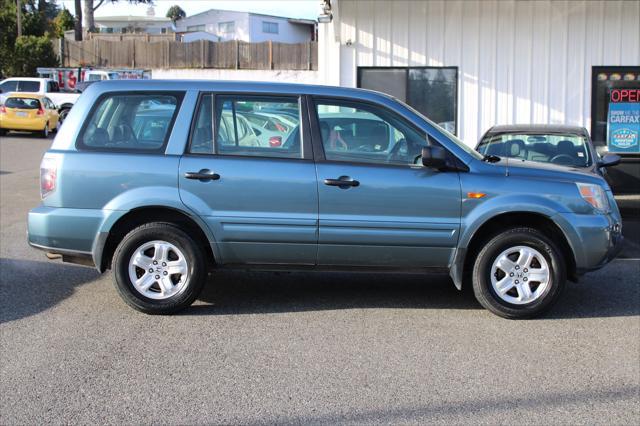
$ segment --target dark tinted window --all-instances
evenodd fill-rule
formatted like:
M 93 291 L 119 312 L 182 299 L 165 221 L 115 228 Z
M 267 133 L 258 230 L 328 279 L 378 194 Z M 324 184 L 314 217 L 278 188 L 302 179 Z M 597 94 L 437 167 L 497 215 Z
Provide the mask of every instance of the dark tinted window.
M 111 94 L 102 98 L 94 109 L 86 126 L 79 140 L 79 144 L 87 148 L 122 150 L 134 150 L 153 151 L 161 149 L 167 141 L 170 134 L 172 124 L 180 102 L 180 96 L 175 94 Z
M 28 81 L 20 80 L 18 86 L 18 91 L 23 92 L 38 92 L 40 89 L 40 82 L 38 81 Z
M 601 66 L 592 67 L 592 111 L 591 136 L 595 145 L 611 145 L 609 112 L 611 108 L 611 91 L 636 90 L 640 89 L 640 67 L 621 67 L 615 66 L 611 67 Z
M 40 108 L 40 103 L 38 99 L 28 98 L 22 98 L 12 97 L 5 100 L 5 108 L 24 109 L 36 109 Z
M 456 113 L 457 107 L 457 67 L 360 67 L 358 71 L 358 86 L 364 88 L 379 91 L 393 96 L 409 105 L 450 132 L 456 135 L 457 121 Z

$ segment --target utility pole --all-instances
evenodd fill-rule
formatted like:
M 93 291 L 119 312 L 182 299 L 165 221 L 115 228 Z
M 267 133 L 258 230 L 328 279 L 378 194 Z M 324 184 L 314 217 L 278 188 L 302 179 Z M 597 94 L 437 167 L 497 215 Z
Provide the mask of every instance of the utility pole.
M 22 21 L 21 4 L 21 0 L 16 0 L 17 12 L 17 35 L 18 37 L 22 36 Z

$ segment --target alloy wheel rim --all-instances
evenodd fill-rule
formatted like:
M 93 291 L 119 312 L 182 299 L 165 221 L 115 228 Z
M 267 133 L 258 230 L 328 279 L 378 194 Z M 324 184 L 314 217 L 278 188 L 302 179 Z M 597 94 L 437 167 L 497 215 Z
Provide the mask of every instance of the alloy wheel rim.
M 147 298 L 158 300 L 168 299 L 184 291 L 189 277 L 189 266 L 186 258 L 180 249 L 167 241 L 155 240 L 144 243 L 134 251 L 130 258 L 128 268 L 130 281 L 134 289 Z
M 495 292 L 500 299 L 510 304 L 521 305 L 532 303 L 541 298 L 549 288 L 551 275 L 548 261 L 538 250 L 527 246 L 515 246 L 505 250 L 496 257 L 491 268 L 491 283 Z

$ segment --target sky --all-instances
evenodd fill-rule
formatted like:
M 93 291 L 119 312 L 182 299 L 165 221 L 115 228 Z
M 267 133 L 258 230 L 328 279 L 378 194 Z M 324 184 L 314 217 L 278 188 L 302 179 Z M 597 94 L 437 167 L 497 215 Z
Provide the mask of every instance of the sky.
M 173 5 L 178 5 L 190 16 L 211 9 L 216 9 L 244 11 L 294 18 L 316 19 L 320 11 L 320 0 L 154 0 L 155 16 L 164 17 L 168 9 Z M 115 3 L 107 0 L 95 11 L 95 16 L 146 16 L 149 5 L 137 5 L 131 4 L 126 0 L 121 0 Z M 74 14 L 74 0 L 58 0 L 58 4 L 67 8 L 70 12 Z M 94 0 L 97 5 L 99 0 Z

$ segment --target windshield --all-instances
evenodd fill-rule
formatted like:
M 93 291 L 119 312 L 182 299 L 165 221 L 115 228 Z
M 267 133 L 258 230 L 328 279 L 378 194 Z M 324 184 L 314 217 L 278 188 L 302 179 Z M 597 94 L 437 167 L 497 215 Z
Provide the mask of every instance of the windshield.
M 440 125 L 434 122 L 415 109 L 409 105 L 402 102 L 395 98 L 393 99 L 400 103 L 433 126 L 437 128 L 449 139 L 463 150 L 477 159 L 482 159 L 483 155 L 480 154 L 467 144 L 456 136 L 448 131 Z
M 477 150 L 484 155 L 492 155 L 501 157 L 518 158 L 524 160 L 578 167 L 588 167 L 591 163 L 587 142 L 584 136 L 574 134 L 548 133 L 535 134 L 527 133 L 504 133 L 500 134 L 488 134 L 479 144 Z

